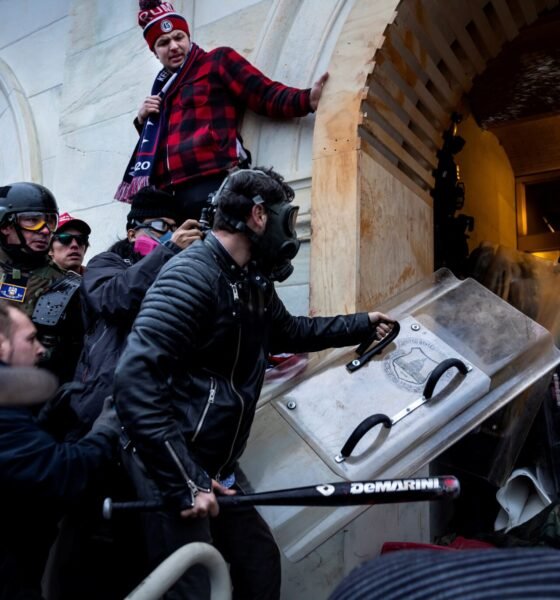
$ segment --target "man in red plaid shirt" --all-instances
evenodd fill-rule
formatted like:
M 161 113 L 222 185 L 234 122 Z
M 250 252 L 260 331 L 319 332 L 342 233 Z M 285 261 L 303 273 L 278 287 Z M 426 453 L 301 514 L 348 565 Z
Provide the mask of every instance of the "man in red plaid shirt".
M 297 89 L 269 79 L 233 49 L 221 46 L 207 53 L 191 41 L 187 21 L 174 10 L 170 3 L 159 0 L 140 0 L 139 23 L 149 46 L 164 67 L 161 74 L 177 74 L 169 87 L 147 97 L 140 108 L 135 123 L 140 131 L 151 118 L 159 121 L 160 134 L 154 145 L 154 155 L 149 180 L 157 187 L 174 193 L 183 210 L 183 218 L 198 219 L 210 193 L 216 191 L 230 168 L 247 163 L 248 156 L 240 141 L 238 129 L 245 107 L 265 116 L 279 118 L 301 117 L 316 110 L 328 73 L 323 74 L 309 89 Z M 145 163 L 137 154 L 136 165 Z

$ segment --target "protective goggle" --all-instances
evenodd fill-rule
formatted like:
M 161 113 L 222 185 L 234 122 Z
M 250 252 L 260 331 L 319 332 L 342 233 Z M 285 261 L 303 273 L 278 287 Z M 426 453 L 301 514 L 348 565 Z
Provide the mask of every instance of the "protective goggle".
M 55 213 L 29 212 L 22 212 L 14 215 L 14 220 L 21 229 L 33 232 L 40 232 L 45 226 L 51 234 L 56 231 L 58 224 L 58 215 Z
M 175 232 L 177 228 L 176 224 L 171 224 L 166 221 L 162 219 L 157 219 L 155 220 L 142 222 L 134 221 L 135 229 L 148 229 L 153 231 L 159 234 L 164 234 L 168 232 Z
M 59 233 L 58 233 L 53 236 L 53 239 L 59 242 L 65 246 L 69 246 L 74 239 L 79 246 L 89 246 L 89 236 L 86 234 Z

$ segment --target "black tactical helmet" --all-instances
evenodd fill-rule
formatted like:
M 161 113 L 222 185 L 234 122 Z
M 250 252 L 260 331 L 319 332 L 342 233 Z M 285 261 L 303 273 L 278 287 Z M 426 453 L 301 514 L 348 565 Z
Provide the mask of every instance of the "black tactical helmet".
M 55 199 L 53 195 L 48 189 L 41 185 L 29 182 L 18 182 L 6 186 L 0 187 L 0 225 L 3 224 L 10 215 L 23 212 L 31 212 L 58 213 L 58 207 Z

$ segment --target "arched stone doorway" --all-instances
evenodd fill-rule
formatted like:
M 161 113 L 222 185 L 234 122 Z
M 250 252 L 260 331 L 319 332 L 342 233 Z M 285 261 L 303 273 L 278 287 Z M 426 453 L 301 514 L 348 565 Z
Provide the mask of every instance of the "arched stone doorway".
M 486 70 L 488 62 L 500 54 L 504 45 L 516 38 L 521 30 L 558 5 L 558 0 L 476 0 L 468 1 L 413 0 L 372 2 L 357 0 L 354 5 L 340 36 L 329 67 L 335 86 L 328 87 L 317 115 L 313 147 L 312 243 L 310 283 L 312 312 L 322 313 L 345 312 L 374 306 L 429 274 L 433 268 L 432 171 L 438 162 L 436 156 L 452 113 L 471 89 L 475 78 Z
M 4 183 L 22 180 L 42 183 L 42 173 L 38 139 L 31 108 L 20 84 L 12 70 L 4 61 L 0 60 L 0 129 L 2 133 L 2 144 L 0 148 L 0 178 Z

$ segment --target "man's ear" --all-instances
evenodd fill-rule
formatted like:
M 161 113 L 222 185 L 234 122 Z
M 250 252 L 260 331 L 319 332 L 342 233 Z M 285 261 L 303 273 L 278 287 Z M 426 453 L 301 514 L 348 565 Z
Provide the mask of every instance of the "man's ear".
M 262 204 L 256 204 L 252 206 L 247 225 L 257 233 L 263 233 L 266 227 L 267 218 L 267 214 L 265 209 Z
M 14 230 L 13 226 L 11 225 L 5 225 L 1 227 L 0 228 L 0 233 L 7 235 L 12 231 Z
M 12 345 L 10 339 L 3 334 L 0 333 L 0 361 L 8 364 L 12 351 Z
M 127 232 L 127 237 L 129 242 L 134 242 L 136 238 L 137 230 L 135 229 L 129 229 Z

